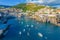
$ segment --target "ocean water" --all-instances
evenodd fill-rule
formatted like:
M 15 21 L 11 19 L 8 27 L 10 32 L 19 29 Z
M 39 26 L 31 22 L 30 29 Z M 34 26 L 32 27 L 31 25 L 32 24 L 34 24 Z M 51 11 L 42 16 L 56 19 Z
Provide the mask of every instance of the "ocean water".
M 60 40 L 60 27 L 57 26 L 49 23 L 45 23 L 39 22 L 35 20 L 31 19 L 27 17 L 22 17 L 20 18 L 12 19 L 8 20 L 8 24 L 11 24 L 11 26 L 8 31 L 6 35 L 5 34 L 4 38 L 1 39 L 3 40 Z

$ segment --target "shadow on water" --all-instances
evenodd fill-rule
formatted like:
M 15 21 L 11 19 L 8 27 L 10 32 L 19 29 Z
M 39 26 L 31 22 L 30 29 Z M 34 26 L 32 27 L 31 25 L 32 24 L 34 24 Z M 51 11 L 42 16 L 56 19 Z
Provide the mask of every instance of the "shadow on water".
M 15 17 L 7 13 L 6 14 L 2 12 L 0 12 L 0 22 L 1 20 L 0 24 L 3 24 L 1 25 L 5 24 L 8 25 L 6 27 L 1 29 L 3 31 L 0 32 L 1 33 L 0 36 L 0 40 L 4 40 L 3 39 L 6 35 L 8 33 L 6 33 L 9 29 L 11 25 L 12 24 L 8 24 L 8 20 L 15 19 Z M 1 28 L 1 26 L 0 27 Z

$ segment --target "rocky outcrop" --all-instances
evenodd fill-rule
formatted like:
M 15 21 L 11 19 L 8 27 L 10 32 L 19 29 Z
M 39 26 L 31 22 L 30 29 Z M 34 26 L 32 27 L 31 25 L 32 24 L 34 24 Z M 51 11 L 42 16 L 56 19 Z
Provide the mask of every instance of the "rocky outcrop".
M 48 15 L 50 16 L 46 15 L 39 15 L 41 16 L 36 15 L 32 15 L 30 18 L 34 19 L 41 22 L 45 22 L 48 23 L 48 22 L 58 26 L 60 26 L 60 22 L 59 24 L 58 21 L 56 14 L 55 16 L 53 15 L 54 16 Z

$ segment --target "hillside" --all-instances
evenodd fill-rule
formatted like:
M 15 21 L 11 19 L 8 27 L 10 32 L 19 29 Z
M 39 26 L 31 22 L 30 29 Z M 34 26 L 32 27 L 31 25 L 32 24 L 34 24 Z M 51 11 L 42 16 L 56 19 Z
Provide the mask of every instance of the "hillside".
M 12 7 L 14 8 L 23 9 L 23 11 L 28 11 L 26 10 L 33 11 L 38 11 L 36 10 L 46 7 L 44 6 L 38 5 L 36 4 L 31 3 L 27 4 L 19 4 L 15 6 Z

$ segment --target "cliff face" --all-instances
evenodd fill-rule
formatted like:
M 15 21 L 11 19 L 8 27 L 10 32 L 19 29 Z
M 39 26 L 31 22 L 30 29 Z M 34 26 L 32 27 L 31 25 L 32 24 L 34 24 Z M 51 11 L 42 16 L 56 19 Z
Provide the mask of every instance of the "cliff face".
M 55 25 L 60 26 L 60 22 L 59 24 L 58 21 L 56 14 L 55 16 L 49 16 L 43 15 L 37 16 L 39 15 L 34 15 L 29 18 L 31 18 L 41 22 L 51 23 Z

